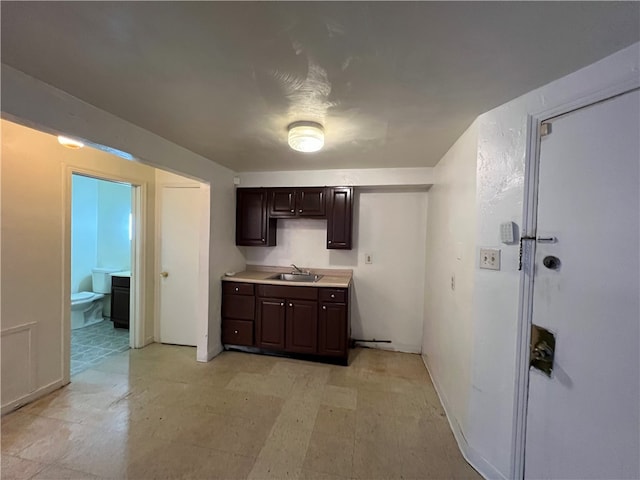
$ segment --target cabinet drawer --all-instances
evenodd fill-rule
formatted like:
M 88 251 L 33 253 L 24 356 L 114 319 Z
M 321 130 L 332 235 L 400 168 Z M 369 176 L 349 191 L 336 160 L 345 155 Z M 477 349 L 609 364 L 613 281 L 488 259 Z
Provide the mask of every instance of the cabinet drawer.
M 295 299 L 310 300 L 317 300 L 318 296 L 318 288 L 314 287 L 295 287 L 276 285 L 258 285 L 257 291 L 259 297 L 261 297 Z
M 347 289 L 339 289 L 319 288 L 319 297 L 320 301 L 332 302 L 345 303 L 347 299 Z
M 223 282 L 223 294 L 249 295 L 254 295 L 254 284 L 249 283 L 227 282 Z
M 222 326 L 222 343 L 227 344 L 249 346 L 253 346 L 253 322 L 248 321 L 223 319 Z
M 111 276 L 111 283 L 113 287 L 122 287 L 129 288 L 130 286 L 130 277 L 118 276 Z
M 255 297 L 243 295 L 223 295 L 222 302 L 222 317 L 241 320 L 253 320 L 255 315 Z

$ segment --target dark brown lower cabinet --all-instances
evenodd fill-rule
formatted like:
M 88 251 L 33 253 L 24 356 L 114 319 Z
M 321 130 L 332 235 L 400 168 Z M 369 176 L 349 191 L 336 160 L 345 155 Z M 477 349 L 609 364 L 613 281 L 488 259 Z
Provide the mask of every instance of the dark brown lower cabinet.
M 285 320 L 286 314 L 285 301 L 282 299 L 258 298 L 258 304 L 256 326 L 256 346 L 260 348 L 271 349 L 284 350 L 285 346 Z
M 345 356 L 347 352 L 347 307 L 345 303 L 338 303 L 322 302 L 320 306 L 318 340 L 319 340 L 318 351 L 319 355 L 334 356 Z
M 295 300 L 291 300 L 287 302 L 286 321 L 286 350 L 299 353 L 313 354 L 317 354 L 318 337 L 317 333 L 318 319 L 318 305 L 316 301 Z
M 223 314 L 222 333 L 222 342 L 226 345 L 253 346 L 263 350 L 330 357 L 347 364 L 348 360 L 349 319 L 348 298 L 348 289 L 337 289 L 260 284 L 255 286 L 248 284 L 224 282 L 222 309 Z
M 111 319 L 113 322 L 115 328 L 120 328 L 129 329 L 130 321 L 130 277 L 112 276 L 111 305 Z

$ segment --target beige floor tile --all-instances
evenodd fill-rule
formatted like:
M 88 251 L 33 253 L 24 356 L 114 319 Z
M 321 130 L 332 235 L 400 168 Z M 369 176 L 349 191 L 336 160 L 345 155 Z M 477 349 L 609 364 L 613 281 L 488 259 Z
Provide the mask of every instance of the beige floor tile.
M 231 379 L 225 388 L 229 390 L 233 390 L 273 396 L 282 398 L 286 398 L 289 396 L 294 383 L 294 379 L 286 376 L 264 375 L 260 374 L 240 372 Z
M 309 445 L 303 466 L 304 469 L 349 477 L 351 476 L 352 470 L 354 446 L 354 439 L 341 437 L 335 434 L 326 434 L 315 431 L 310 440 Z
M 299 480 L 345 480 L 351 477 L 346 477 L 322 472 L 318 472 L 311 470 L 306 469 L 302 469 L 300 473 Z
M 245 479 L 251 470 L 255 459 L 230 453 L 217 451 L 194 446 L 168 442 L 158 445 L 131 463 L 125 476 L 132 479 L 176 479 L 180 478 L 205 479 L 223 479 L 228 480 Z
M 194 348 L 156 344 L 109 358 L 107 362 L 73 377 L 70 385 L 1 419 L 3 478 L 93 478 L 200 478 L 269 478 L 338 479 L 444 478 L 479 479 L 477 473 L 464 461 L 420 356 L 368 349 L 353 349 L 349 368 L 235 352 L 224 352 L 210 363 L 196 363 Z
M 340 438 L 354 439 L 356 431 L 356 411 L 343 408 L 321 405 L 319 408 L 316 418 L 314 431 L 321 433 L 333 435 Z
M 235 453 L 251 457 L 256 457 L 264 446 L 273 426 L 274 420 L 258 417 L 254 419 L 250 419 L 239 417 L 216 415 L 203 417 L 199 424 L 184 430 L 182 434 L 174 436 L 174 442 L 185 443 L 226 452 Z
M 251 471 L 247 477 L 250 480 L 296 480 L 300 477 L 302 469 L 299 462 L 286 459 L 280 462 L 275 462 L 271 459 L 258 457 L 255 462 Z
M 357 389 L 332 385 L 326 385 L 323 387 L 322 398 L 322 404 L 330 406 L 355 410 L 357 406 Z
M 100 478 L 84 472 L 81 472 L 52 465 L 43 470 L 33 477 L 31 480 L 97 480 Z
M 36 474 L 47 467 L 47 465 L 41 463 L 23 459 L 14 456 L 2 454 L 1 457 L 1 478 L 4 480 L 26 480 L 31 478 Z
M 355 442 L 354 448 L 353 465 L 352 474 L 353 478 L 366 480 L 397 479 L 402 478 L 402 460 L 400 447 L 397 446 L 394 448 L 387 443 L 379 441 L 360 440 Z

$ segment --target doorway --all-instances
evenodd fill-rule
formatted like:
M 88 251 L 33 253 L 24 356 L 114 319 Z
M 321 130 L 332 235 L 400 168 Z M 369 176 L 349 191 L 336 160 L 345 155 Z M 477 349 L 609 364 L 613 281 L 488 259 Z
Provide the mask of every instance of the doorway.
M 631 479 L 640 477 L 640 464 L 638 459 L 640 428 L 640 358 L 638 348 L 640 329 L 639 270 L 640 221 L 638 214 L 640 199 L 640 111 L 640 91 L 636 89 L 547 120 L 544 127 L 549 133 L 540 139 L 537 181 L 537 212 L 533 229 L 536 233 L 529 268 L 532 291 L 528 306 L 531 323 L 540 328 L 532 335 L 530 360 L 535 360 L 536 367 L 552 367 L 546 373 L 535 368 L 529 371 L 525 438 L 524 477 L 528 479 L 557 478 L 602 478 Z
M 70 374 L 74 375 L 97 365 L 109 357 L 128 350 L 131 344 L 130 311 L 130 297 L 132 262 L 133 218 L 133 199 L 134 187 L 129 183 L 117 182 L 74 173 L 71 184 L 71 312 L 70 316 L 71 330 Z

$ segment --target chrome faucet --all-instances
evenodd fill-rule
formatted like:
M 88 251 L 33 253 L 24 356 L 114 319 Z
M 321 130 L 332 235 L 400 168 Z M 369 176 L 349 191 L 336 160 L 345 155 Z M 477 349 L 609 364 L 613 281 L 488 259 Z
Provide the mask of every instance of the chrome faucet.
M 290 265 L 294 268 L 294 272 L 291 273 L 305 274 L 307 274 L 310 272 L 308 271 L 306 272 L 302 270 L 294 264 L 292 264 Z

